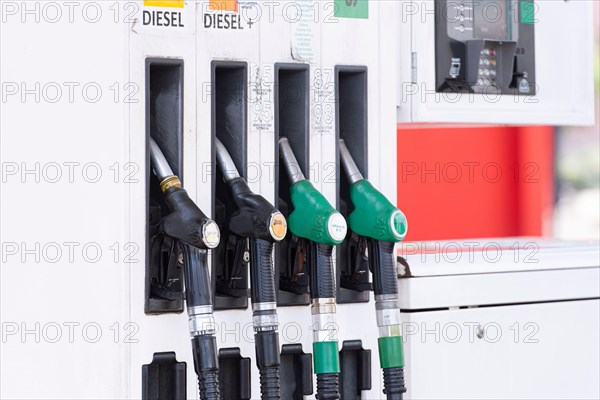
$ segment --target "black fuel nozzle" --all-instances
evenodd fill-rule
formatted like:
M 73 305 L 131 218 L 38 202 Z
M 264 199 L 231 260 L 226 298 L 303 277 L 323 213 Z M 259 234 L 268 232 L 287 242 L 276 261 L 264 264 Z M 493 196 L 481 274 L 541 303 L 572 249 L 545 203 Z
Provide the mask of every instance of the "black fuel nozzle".
M 217 161 L 234 202 L 237 208 L 229 222 L 229 229 L 238 236 L 245 238 L 264 240 L 271 243 L 280 242 L 285 236 L 287 232 L 287 223 L 283 214 L 273 206 L 270 202 L 260 195 L 252 192 L 247 183 L 239 174 L 232 159 L 224 145 L 217 138 Z
M 217 224 L 205 215 L 191 199 L 183 188 L 179 179 L 172 171 L 160 148 L 152 138 L 150 138 L 150 153 L 153 170 L 160 182 L 161 189 L 165 195 L 167 204 L 172 212 L 164 218 L 159 227 L 167 235 L 178 240 L 184 258 L 184 275 L 186 299 L 186 306 L 189 318 L 189 326 L 192 343 L 195 370 L 197 374 L 201 400 L 221 400 L 218 379 L 218 362 L 212 301 L 212 291 L 208 266 L 208 250 L 216 247 L 220 240 L 220 232 Z
M 160 229 L 167 235 L 191 246 L 201 249 L 213 249 L 219 244 L 220 236 L 218 225 L 204 214 L 193 201 L 182 187 L 181 181 L 172 171 L 167 161 L 159 147 L 154 140 L 150 138 L 151 163 L 155 174 L 160 182 L 161 189 L 165 195 L 166 203 L 172 212 L 162 220 Z
M 287 225 L 285 217 L 268 201 L 264 197 L 252 192 L 244 179 L 240 176 L 234 163 L 224 145 L 217 138 L 216 145 L 218 163 L 236 208 L 228 224 L 230 232 L 241 238 L 249 239 L 251 290 L 251 298 L 253 313 L 253 325 L 255 332 L 255 340 L 256 362 L 260 372 L 261 390 L 262 399 L 280 399 L 279 369 L 280 363 L 280 353 L 278 335 L 278 321 L 276 309 L 277 300 L 276 296 L 273 257 L 273 245 L 283 239 L 287 232 Z

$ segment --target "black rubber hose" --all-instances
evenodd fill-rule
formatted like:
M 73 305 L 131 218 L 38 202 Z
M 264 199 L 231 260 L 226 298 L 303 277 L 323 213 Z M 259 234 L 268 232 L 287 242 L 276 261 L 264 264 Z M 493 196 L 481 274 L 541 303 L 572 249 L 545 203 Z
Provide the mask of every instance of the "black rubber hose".
M 220 400 L 221 398 L 219 386 L 218 371 L 206 371 L 198 374 L 199 390 L 199 395 L 200 400 Z
M 279 338 L 276 330 L 256 332 L 255 341 L 256 363 L 260 373 L 261 395 L 262 400 L 280 400 L 280 359 Z M 272 257 L 273 243 L 260 239 L 250 238 L 250 259 L 251 293 L 252 304 L 267 303 L 276 303 L 276 297 Z M 263 311 L 253 311 L 254 316 L 263 312 L 268 314 L 276 312 L 271 309 Z
M 277 331 L 262 331 L 255 334 L 256 362 L 260 374 L 261 396 L 262 400 L 276 400 L 280 399 L 280 359 L 279 340 Z
M 221 400 L 220 388 L 219 387 L 217 346 L 216 345 L 216 338 L 212 335 L 200 335 L 192 338 L 192 343 L 194 359 L 194 365 L 196 373 L 198 377 L 200 400 Z
M 184 259 L 184 276 L 186 300 L 186 307 L 191 307 L 212 304 L 212 291 L 208 265 L 207 250 L 201 250 L 186 244 L 180 241 L 180 246 L 182 250 Z
M 403 400 L 403 394 L 407 390 L 405 386 L 404 375 L 404 368 L 383 368 L 384 382 L 384 386 L 383 393 L 387 395 L 387 400 Z
M 280 371 L 279 367 L 265 367 L 258 370 L 260 374 L 261 396 L 261 400 L 280 400 Z
M 251 289 L 251 300 L 253 304 L 260 303 L 276 303 L 277 299 L 276 297 L 273 258 L 273 243 L 260 239 L 250 238 L 250 267 Z
M 395 244 L 390 242 L 385 242 L 369 238 L 367 239 L 368 247 L 368 257 L 369 267 L 373 275 L 373 287 L 375 295 L 398 294 L 397 270 L 396 265 L 396 259 L 394 255 L 394 248 Z
M 336 298 L 336 288 L 335 273 L 333 263 L 333 246 L 312 242 L 310 242 L 309 258 L 308 262 L 310 273 L 310 290 L 311 298 Z
M 317 386 L 316 399 L 319 400 L 340 399 L 339 382 L 339 374 L 335 373 L 327 373 L 325 374 L 317 374 Z

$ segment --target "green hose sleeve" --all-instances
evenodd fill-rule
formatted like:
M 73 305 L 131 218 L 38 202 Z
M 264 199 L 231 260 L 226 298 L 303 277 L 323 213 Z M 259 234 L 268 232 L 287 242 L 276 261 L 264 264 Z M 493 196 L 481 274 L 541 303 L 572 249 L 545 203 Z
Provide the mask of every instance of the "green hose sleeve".
M 402 336 L 390 336 L 388 337 L 380 337 L 378 340 L 378 346 L 380 363 L 380 367 L 384 369 L 387 368 L 404 368 L 404 357 L 402 340 Z
M 314 370 L 315 374 L 338 373 L 340 372 L 339 356 L 338 349 L 338 342 L 336 341 L 313 342 L 314 366 Z

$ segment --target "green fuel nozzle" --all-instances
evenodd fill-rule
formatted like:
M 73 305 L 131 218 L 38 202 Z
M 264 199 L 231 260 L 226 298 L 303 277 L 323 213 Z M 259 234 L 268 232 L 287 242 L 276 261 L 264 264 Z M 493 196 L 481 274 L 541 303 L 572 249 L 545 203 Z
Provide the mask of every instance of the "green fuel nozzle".
M 388 400 L 401 400 L 406 389 L 404 382 L 404 362 L 400 311 L 398 303 L 398 288 L 396 262 L 394 251 L 395 243 L 404 239 L 407 232 L 407 220 L 403 213 L 396 207 L 368 181 L 360 173 L 344 141 L 340 139 L 339 144 L 341 163 L 350 183 L 350 196 L 354 209 L 348 219 L 349 227 L 353 232 L 367 239 L 369 268 L 373 275 L 373 287 L 375 295 L 376 318 L 379 331 L 378 343 L 380 366 L 383 370 L 384 390 Z
M 361 236 L 389 242 L 399 242 L 405 238 L 407 231 L 407 220 L 403 213 L 396 207 L 366 179 L 360 173 L 344 141 L 341 139 L 339 143 L 341 163 L 350 183 L 350 196 L 355 210 L 348 216 L 348 223 L 352 231 Z
M 343 217 L 312 184 L 304 176 L 301 170 L 287 138 L 281 138 L 279 142 L 281 159 L 288 173 L 291 184 L 290 195 L 294 210 L 288 217 L 288 222 L 290 230 L 294 235 L 314 242 L 333 246 L 341 244 L 345 239 L 347 231 L 347 224 Z
M 313 337 L 314 369 L 317 376 L 317 399 L 340 399 L 339 380 L 340 367 L 337 338 L 336 309 L 336 285 L 333 258 L 333 246 L 342 243 L 346 236 L 347 226 L 345 219 L 305 177 L 302 172 L 287 138 L 282 137 L 279 142 L 281 160 L 287 171 L 291 183 L 290 192 L 291 201 L 294 209 L 288 218 L 288 224 L 292 233 L 308 242 L 306 260 L 310 283 L 311 308 Z

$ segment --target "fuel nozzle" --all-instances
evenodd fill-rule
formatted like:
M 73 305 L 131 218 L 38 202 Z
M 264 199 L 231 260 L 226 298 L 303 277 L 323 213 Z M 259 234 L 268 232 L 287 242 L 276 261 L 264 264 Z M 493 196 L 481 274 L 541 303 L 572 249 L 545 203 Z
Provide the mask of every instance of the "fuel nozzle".
M 306 259 L 310 281 L 311 310 L 313 325 L 313 338 L 314 370 L 317 376 L 317 399 L 339 399 L 339 376 L 340 370 L 337 338 L 336 307 L 336 285 L 333 258 L 333 246 L 341 244 L 346 237 L 347 227 L 345 219 L 304 176 L 287 138 L 282 137 L 279 142 L 281 160 L 286 168 L 291 183 L 290 190 L 291 201 L 294 209 L 288 218 L 290 232 L 309 243 Z
M 404 382 L 404 363 L 400 311 L 398 303 L 398 289 L 396 263 L 394 252 L 395 243 L 404 239 L 407 232 L 407 220 L 403 213 L 396 207 L 366 179 L 360 173 L 344 141 L 340 139 L 339 146 L 342 165 L 350 183 L 350 197 L 355 210 L 348 217 L 349 228 L 355 233 L 367 239 L 369 268 L 373 275 L 373 287 L 375 295 L 376 314 L 379 333 L 378 343 L 380 364 L 384 375 L 384 392 L 389 400 L 400 400 L 406 390 Z
M 216 143 L 217 161 L 235 205 L 237 209 L 233 214 L 229 222 L 229 230 L 234 234 L 249 241 L 251 288 L 251 298 L 253 314 L 253 325 L 255 332 L 255 341 L 256 361 L 260 374 L 262 400 L 280 399 L 280 392 L 279 374 L 280 358 L 279 339 L 277 331 L 278 324 L 273 255 L 273 244 L 282 240 L 287 232 L 287 223 L 285 217 L 269 202 L 263 197 L 252 192 L 245 181 L 240 175 L 231 157 L 224 145 L 217 138 Z
M 214 249 L 220 242 L 220 232 L 217 224 L 203 213 L 191 199 L 183 188 L 180 180 L 172 171 L 160 148 L 151 137 L 150 144 L 151 163 L 155 174 L 159 180 L 161 189 L 165 195 L 167 204 L 172 212 L 163 220 L 161 228 L 169 236 L 177 239 L 191 246 L 201 249 Z
M 229 223 L 230 230 L 240 237 L 261 239 L 272 243 L 282 241 L 287 232 L 287 223 L 285 218 L 282 213 L 263 197 L 252 192 L 244 179 L 240 176 L 234 163 L 224 145 L 217 138 L 216 143 L 217 161 L 237 209 L 233 215 Z
M 340 245 L 346 237 L 347 229 L 346 220 L 304 176 L 301 170 L 287 138 L 283 137 L 279 140 L 281 160 L 286 168 L 291 184 L 290 190 L 291 198 L 294 210 L 288 218 L 289 227 L 292 233 L 299 237 L 318 243 L 330 245 Z
M 194 364 L 198 379 L 201 400 L 221 400 L 218 378 L 218 363 L 212 300 L 212 290 L 208 266 L 208 250 L 218 246 L 220 239 L 220 232 L 217 224 L 206 216 L 191 199 L 183 188 L 180 180 L 172 171 L 160 148 L 151 137 L 150 142 L 150 153 L 153 170 L 160 182 L 161 189 L 165 195 L 166 203 L 172 212 L 161 221 L 161 228 L 166 235 L 178 240 L 183 254 L 186 303 L 189 321 L 189 329 L 192 342 Z
M 399 242 L 405 238 L 407 231 L 407 220 L 403 213 L 396 207 L 367 180 L 362 177 L 344 141 L 340 139 L 339 144 L 342 167 L 351 183 L 350 190 L 350 196 L 355 210 L 348 216 L 348 223 L 352 231 L 359 235 L 389 242 Z

